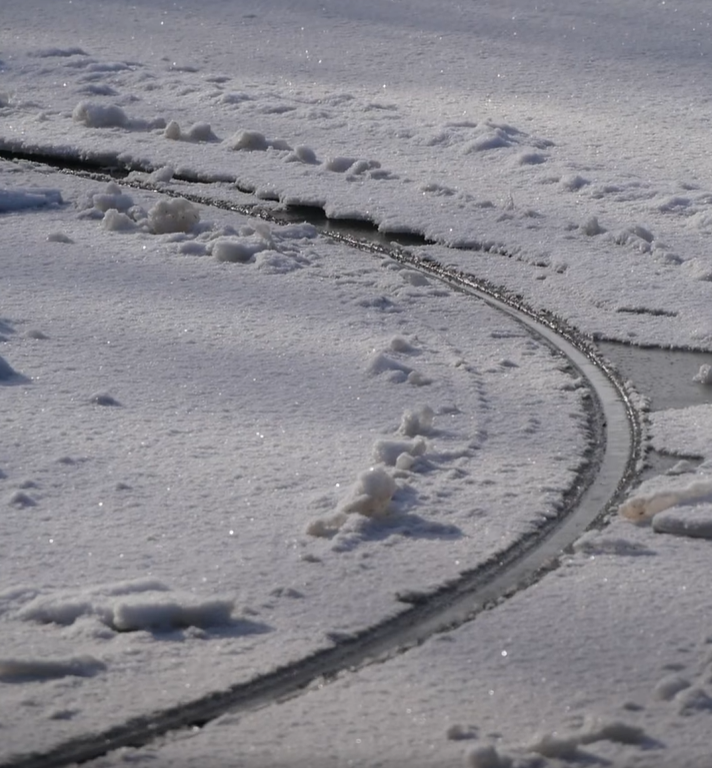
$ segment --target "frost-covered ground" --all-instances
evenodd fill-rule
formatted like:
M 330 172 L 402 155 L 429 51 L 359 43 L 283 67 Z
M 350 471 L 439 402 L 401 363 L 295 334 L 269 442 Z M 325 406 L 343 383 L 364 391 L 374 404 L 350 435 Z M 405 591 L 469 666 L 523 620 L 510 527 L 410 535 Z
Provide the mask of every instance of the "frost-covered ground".
M 444 582 L 536 527 L 572 480 L 585 446 L 580 391 L 559 360 L 510 320 L 407 269 L 326 243 L 306 224 L 278 227 L 132 190 L 3 162 L 0 166 L 0 394 L 4 403 L 0 436 L 0 741 L 3 757 L 57 742 L 255 675 L 402 609 L 395 593 Z M 269 201 L 322 205 L 330 216 L 370 219 L 386 230 L 419 232 L 436 242 L 423 252 L 507 287 L 599 338 L 712 350 L 712 161 L 709 156 L 711 8 L 702 0 L 672 3 L 498 2 L 206 2 L 183 6 L 164 0 L 126 2 L 4 0 L 0 36 L 0 146 L 112 160 L 156 170 L 148 181 L 170 188 L 175 174 L 214 182 L 216 196 L 243 201 L 233 182 Z M 492 613 L 420 649 L 239 721 L 223 720 L 188 740 L 140 753 L 155 764 L 358 764 L 498 765 L 590 759 L 630 765 L 707 765 L 712 695 L 708 588 L 712 405 L 651 414 L 653 446 L 691 461 L 647 482 L 625 509 L 629 517 L 583 539 L 562 569 Z M 699 387 L 709 386 L 709 370 L 699 371 Z

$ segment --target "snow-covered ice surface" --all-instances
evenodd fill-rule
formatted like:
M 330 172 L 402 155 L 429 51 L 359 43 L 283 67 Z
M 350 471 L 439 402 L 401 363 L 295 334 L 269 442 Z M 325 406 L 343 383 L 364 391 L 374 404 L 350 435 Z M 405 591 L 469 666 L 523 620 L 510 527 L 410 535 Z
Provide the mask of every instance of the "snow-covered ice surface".
M 326 243 L 304 224 L 278 227 L 152 194 L 2 162 L 0 169 L 0 505 L 0 755 L 36 749 L 253 676 L 400 610 L 396 591 L 426 589 L 451 578 L 537 526 L 572 480 L 585 446 L 580 389 L 558 360 L 509 319 L 406 268 Z M 500 284 L 595 336 L 637 343 L 712 349 L 712 160 L 708 151 L 712 106 L 709 93 L 712 9 L 705 0 L 670 3 L 503 2 L 211 0 L 185 7 L 168 0 L 122 2 L 3 0 L 0 36 L 0 147 L 141 165 L 157 187 L 185 189 L 173 175 L 223 182 L 215 194 L 238 201 L 233 181 L 270 201 L 323 206 L 329 216 L 373 220 L 382 230 L 419 232 L 436 242 L 421 252 Z M 708 406 L 650 414 L 652 445 L 687 462 L 631 494 L 641 522 L 618 517 L 603 533 L 587 535 L 561 569 L 497 610 L 415 651 L 236 722 L 229 717 L 180 743 L 145 752 L 158 764 L 315 764 L 323 763 L 499 765 L 601 758 L 617 765 L 706 765 L 712 700 L 708 575 L 712 414 Z
M 48 7 L 44 0 L 8 0 L 3 7 L 0 145 L 162 166 L 215 179 L 231 179 L 284 202 L 321 204 L 330 216 L 368 218 L 387 230 L 419 231 L 444 244 L 478 244 L 495 250 L 487 254 L 455 254 L 435 248 L 434 254 L 522 293 L 533 304 L 559 312 L 588 332 L 634 342 L 711 348 L 712 338 L 708 309 L 712 263 L 707 243 L 712 232 L 712 161 L 706 149 L 712 110 L 708 89 L 712 12 L 706 0 L 689 0 L 684 4 L 631 2 L 622 7 L 555 0 L 532 7 L 530 3 L 389 2 L 345 0 L 253 3 L 214 0 L 193 8 L 167 0 L 105 3 L 82 0 Z
M 54 197 L 31 195 L 39 207 L 26 211 L 27 193 L 9 193 L 19 204 L 3 218 L 3 356 L 10 370 L 3 378 L 1 609 L 4 753 L 48 746 L 56 739 L 197 695 L 266 671 L 403 609 L 396 593 L 434 588 L 536 528 L 552 514 L 583 461 L 587 440 L 580 381 L 563 359 L 502 314 L 390 260 L 376 259 L 318 238 L 310 224 L 278 226 L 160 196 L 2 163 L 0 181 L 6 190 L 54 187 Z

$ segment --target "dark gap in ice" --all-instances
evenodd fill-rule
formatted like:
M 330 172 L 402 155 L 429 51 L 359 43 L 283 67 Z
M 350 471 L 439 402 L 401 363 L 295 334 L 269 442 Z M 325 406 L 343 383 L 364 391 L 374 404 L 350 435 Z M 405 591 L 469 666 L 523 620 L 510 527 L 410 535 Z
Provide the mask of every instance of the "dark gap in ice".
M 692 470 L 702 463 L 702 459 L 695 457 L 683 457 L 650 450 L 646 457 L 646 467 L 642 472 L 639 479 L 642 482 L 647 479 L 665 474 L 677 474 L 673 470 L 684 460 Z
M 364 239 L 381 244 L 396 244 L 405 247 L 416 247 L 433 244 L 433 241 L 418 233 L 379 230 L 375 223 L 368 219 L 346 218 L 328 218 L 322 206 L 297 204 L 285 206 L 278 210 L 270 212 L 275 218 L 289 222 L 299 222 L 306 221 L 323 231 L 341 236 L 358 240 Z
M 656 317 L 664 316 L 665 317 L 678 317 L 678 312 L 668 310 L 642 307 L 619 307 L 615 312 L 622 313 L 644 315 L 648 315 Z
M 712 386 L 696 382 L 693 379 L 702 365 L 712 364 L 712 353 L 695 350 L 678 350 L 647 347 L 638 347 L 626 344 L 607 341 L 598 343 L 602 353 L 615 365 L 624 379 L 632 381 L 637 391 L 649 399 L 651 410 L 679 409 L 695 405 L 712 404 Z

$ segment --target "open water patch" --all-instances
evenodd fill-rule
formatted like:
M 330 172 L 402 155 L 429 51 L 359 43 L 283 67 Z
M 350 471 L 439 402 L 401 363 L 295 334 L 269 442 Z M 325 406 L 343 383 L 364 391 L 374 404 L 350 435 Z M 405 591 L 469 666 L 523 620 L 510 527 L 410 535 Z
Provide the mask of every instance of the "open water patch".
M 703 365 L 712 365 L 712 352 L 689 351 L 654 348 L 643 348 L 612 342 L 599 342 L 598 346 L 603 354 L 615 365 L 623 379 L 631 381 L 637 391 L 648 399 L 652 411 L 683 408 L 696 405 L 712 404 L 712 385 L 693 380 Z

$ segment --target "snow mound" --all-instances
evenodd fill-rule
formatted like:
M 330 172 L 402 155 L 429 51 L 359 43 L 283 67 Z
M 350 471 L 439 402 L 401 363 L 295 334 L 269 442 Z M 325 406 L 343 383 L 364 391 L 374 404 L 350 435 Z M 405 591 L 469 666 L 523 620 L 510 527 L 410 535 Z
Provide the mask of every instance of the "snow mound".
M 670 701 L 680 692 L 690 687 L 691 684 L 683 678 L 677 675 L 669 675 L 660 680 L 655 687 L 654 692 L 656 698 L 666 701 Z
M 346 172 L 356 161 L 356 158 L 350 157 L 337 156 L 327 159 L 324 165 L 326 169 L 333 172 L 342 173 Z
M 405 282 L 414 287 L 425 287 L 430 285 L 429 279 L 421 273 L 414 270 L 406 269 L 401 271 L 400 275 Z
M 235 134 L 228 142 L 231 149 L 238 151 L 264 151 L 268 149 L 269 143 L 264 135 L 258 131 L 250 130 L 244 130 Z
M 210 124 L 206 122 L 198 122 L 194 124 L 184 132 L 177 121 L 170 121 L 164 130 L 164 136 L 171 140 L 200 143 L 198 142 L 212 142 L 217 141 L 217 137 L 213 132 Z
M 702 364 L 697 374 L 693 377 L 693 381 L 703 384 L 708 385 L 712 385 L 712 365 L 706 364 Z
M 577 747 L 601 741 L 607 741 L 619 744 L 632 745 L 638 745 L 644 743 L 648 738 L 644 730 L 640 727 L 631 725 L 619 720 L 603 720 L 599 718 L 586 718 L 582 727 L 579 731 L 565 735 L 560 735 L 556 732 L 543 734 L 538 737 L 528 746 L 528 750 L 548 758 L 567 760 L 577 760 L 582 756 Z
M 683 457 L 702 457 L 710 455 L 710 444 L 709 431 L 700 427 L 712 417 L 712 403 L 691 406 L 681 409 L 651 412 L 650 416 L 652 447 L 657 450 L 663 450 L 669 453 Z
M 301 162 L 305 164 L 310 164 L 315 165 L 319 162 L 313 149 L 304 145 L 297 145 L 294 149 L 285 159 L 288 162 Z
M 360 474 L 352 489 L 349 497 L 340 509 L 347 514 L 357 513 L 367 517 L 376 519 L 385 517 L 388 513 L 388 509 L 393 495 L 397 489 L 396 482 L 388 472 L 382 467 L 373 467 Z
M 108 231 L 121 232 L 132 232 L 136 230 L 137 226 L 135 221 L 126 214 L 114 209 L 108 209 L 102 220 L 102 227 Z
M 652 550 L 639 543 L 628 540 L 622 537 L 602 534 L 594 530 L 583 534 L 573 545 L 574 551 L 589 555 L 606 555 L 629 556 L 648 555 L 653 554 Z
M 653 530 L 658 533 L 663 533 L 694 538 L 712 539 L 712 504 L 702 504 L 689 509 L 682 510 L 674 507 L 655 515 L 652 522 Z
M 678 713 L 683 716 L 687 716 L 694 715 L 700 712 L 705 712 L 709 713 L 712 709 L 712 699 L 705 690 L 697 686 L 692 686 L 679 692 L 674 698 Z
M 397 353 L 408 354 L 412 354 L 416 352 L 416 349 L 408 340 L 401 336 L 394 336 L 389 343 L 390 350 Z M 419 274 L 418 272 L 413 274 Z
M 149 183 L 156 184 L 160 184 L 167 183 L 171 181 L 175 173 L 174 167 L 170 165 L 166 165 L 157 169 L 147 176 L 147 180 Z
M 61 232 L 52 232 L 47 235 L 47 241 L 52 242 L 66 244 L 70 244 L 74 243 L 71 237 Z
M 297 260 L 286 255 L 270 250 L 264 250 L 256 254 L 255 261 L 255 265 L 258 270 L 273 274 L 285 274 L 300 268 L 301 266 Z
M 279 240 L 291 239 L 295 240 L 310 239 L 314 239 L 317 235 L 317 230 L 315 226 L 306 222 L 298 224 L 291 224 L 280 227 L 275 233 Z
M 590 184 L 589 180 L 577 174 L 567 175 L 561 177 L 559 182 L 560 186 L 567 191 L 574 192 Z
M 59 190 L 49 189 L 0 189 L 0 213 L 4 213 L 27 209 L 43 207 L 54 205 L 61 205 L 63 202 L 61 194 Z
M 341 504 L 334 515 L 315 519 L 310 522 L 306 529 L 306 534 L 317 537 L 330 537 L 337 533 L 352 514 L 358 514 L 371 519 L 382 519 L 388 515 L 391 500 L 397 488 L 396 482 L 384 467 L 377 466 L 361 473 L 350 490 L 348 496 Z
M 220 237 L 213 242 L 211 251 L 213 256 L 220 262 L 236 263 L 248 263 L 256 254 L 269 249 L 272 246 L 261 235 L 255 234 L 256 235 L 245 237 Z
M 649 520 L 664 510 L 682 505 L 688 505 L 706 500 L 712 499 L 712 479 L 705 479 L 696 481 L 680 488 L 663 489 L 646 495 L 635 496 L 623 503 L 619 508 L 620 515 L 635 522 Z
M 495 747 L 491 745 L 479 745 L 469 749 L 465 754 L 465 766 L 468 768 L 510 768 L 512 762 L 510 758 L 499 754 Z
M 106 669 L 106 664 L 89 655 L 83 655 L 64 659 L 47 660 L 43 659 L 18 659 L 14 658 L 0 659 L 0 682 L 19 682 L 31 680 L 43 680 L 63 678 L 69 676 L 88 677 Z
M 200 598 L 195 595 L 174 592 L 160 582 L 150 579 L 143 579 L 81 590 L 38 595 L 17 612 L 21 620 L 67 626 L 84 617 L 94 618 L 114 631 L 165 630 L 190 627 L 206 628 L 230 624 L 234 607 L 234 600 L 218 598 Z
M 145 131 L 153 129 L 162 129 L 166 127 L 166 121 L 162 118 L 156 118 L 150 121 L 138 118 L 130 118 L 119 105 L 111 104 L 104 104 L 85 100 L 76 105 L 72 113 L 73 120 L 90 128 L 119 128 Z M 120 68 L 126 68 L 122 64 Z
M 412 372 L 412 368 L 398 361 L 383 353 L 376 353 L 371 358 L 368 365 L 368 372 L 374 375 L 379 375 L 385 373 L 395 374 L 398 380 L 406 380 L 407 376 Z
M 430 433 L 433 425 L 434 411 L 430 406 L 426 405 L 413 411 L 409 410 L 405 411 L 402 417 L 399 430 L 404 436 L 413 437 L 420 435 L 426 435 Z
M 129 195 L 123 192 L 119 185 L 114 182 L 109 182 L 106 187 L 104 192 L 98 193 L 91 195 L 91 200 L 94 207 L 100 211 L 105 213 L 113 209 L 117 211 L 124 212 L 128 211 L 134 204 L 133 198 Z
M 110 104 L 106 105 L 87 101 L 81 101 L 74 109 L 72 113 L 72 117 L 75 122 L 83 124 L 88 127 L 99 128 L 119 127 L 124 128 L 129 127 L 130 121 L 123 109 L 116 105 Z
M 119 601 L 113 607 L 113 612 L 108 622 L 109 626 L 119 631 L 154 630 L 165 630 L 192 627 L 205 628 L 225 625 L 230 622 L 234 601 L 225 599 L 208 599 L 198 600 L 190 596 L 172 597 L 159 594 L 138 598 L 134 597 Z
M 403 441 L 382 439 L 375 442 L 373 446 L 372 454 L 375 462 L 391 466 L 399 465 L 403 468 L 408 468 L 411 463 L 407 457 L 413 458 L 424 454 L 427 446 L 425 441 L 421 436 L 413 440 Z
M 162 200 L 149 210 L 148 219 L 150 228 L 156 234 L 162 234 L 178 232 L 188 233 L 200 222 L 200 213 L 196 206 L 181 197 L 168 200 Z

